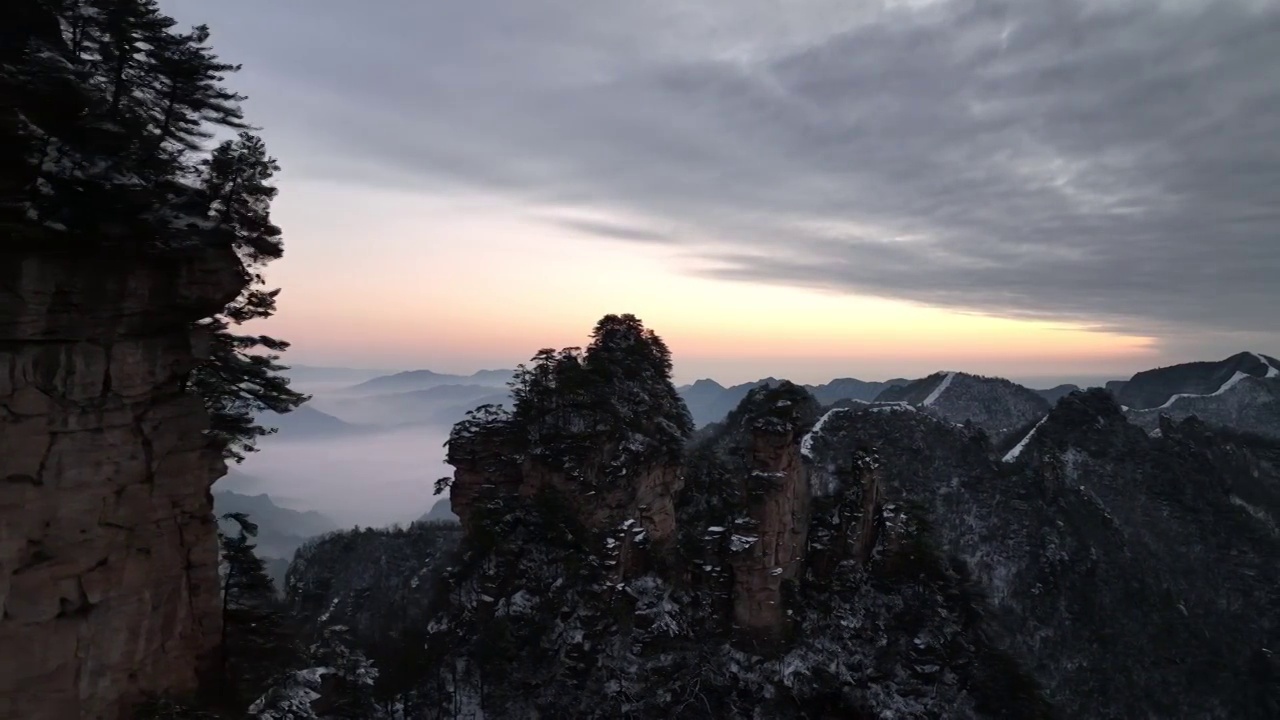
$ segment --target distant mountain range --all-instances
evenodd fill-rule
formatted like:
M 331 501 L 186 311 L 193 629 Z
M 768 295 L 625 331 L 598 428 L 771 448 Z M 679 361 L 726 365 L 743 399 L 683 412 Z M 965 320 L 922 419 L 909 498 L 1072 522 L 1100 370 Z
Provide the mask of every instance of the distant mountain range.
M 463 375 L 417 370 L 380 375 L 344 388 L 286 416 L 264 413 L 263 424 L 279 428 L 282 439 L 333 438 L 381 428 L 419 425 L 450 426 L 480 404 L 510 404 L 506 385 L 515 371 L 499 368 Z M 1130 379 L 1106 382 L 1105 387 L 1139 424 L 1154 430 L 1161 411 L 1180 418 L 1194 413 L 1211 423 L 1223 424 L 1265 434 L 1280 433 L 1280 410 L 1266 381 L 1280 377 L 1280 360 L 1259 353 L 1242 352 L 1220 361 L 1187 363 L 1140 372 Z M 1056 402 L 1081 388 L 1071 383 L 1045 389 L 1030 389 L 1009 380 L 959 373 L 938 373 L 915 380 L 896 378 L 883 381 L 838 378 L 822 384 L 804 386 L 820 403 L 873 402 L 905 404 L 954 422 L 972 421 L 998 438 L 1042 417 Z M 698 427 L 722 421 L 755 387 L 778 385 L 778 378 L 768 377 L 756 381 L 727 386 L 708 378 L 677 388 Z M 326 377 L 321 368 L 307 368 L 310 377 Z M 339 376 L 369 371 L 333 369 Z M 1239 395 L 1228 392 L 1238 383 L 1242 387 Z M 930 403 L 924 402 L 937 390 L 938 396 Z
M 258 526 L 258 534 L 254 540 L 257 554 L 267 563 L 269 572 L 279 587 L 283 588 L 284 573 L 298 548 L 311 538 L 340 529 L 338 524 L 330 518 L 318 512 L 293 510 L 276 505 L 268 494 L 247 495 L 228 491 L 218 491 L 213 494 L 215 516 L 219 518 L 219 525 L 223 532 L 233 534 L 238 532 L 238 525 L 233 521 L 221 520 L 222 515 L 229 513 L 243 513 Z
M 1246 351 L 1217 362 L 1195 362 L 1141 372 L 1113 391 L 1130 421 L 1152 432 L 1159 431 L 1161 415 L 1180 420 L 1193 415 L 1208 424 L 1280 439 L 1280 359 Z
M 499 369 L 497 370 L 481 370 L 468 376 L 437 373 L 430 370 L 420 370 L 406 371 L 372 378 L 346 389 L 345 393 L 356 394 L 381 394 L 419 391 L 446 385 L 475 385 L 493 388 L 503 388 L 513 375 L 515 370 Z
M 276 429 L 279 436 L 289 440 L 312 439 L 343 436 L 368 430 L 358 425 L 350 423 L 322 411 L 308 403 L 303 405 L 288 413 L 281 414 L 266 410 L 257 417 L 257 421 L 265 427 Z
M 480 405 L 510 403 L 509 394 L 503 385 L 462 384 L 444 384 L 417 390 L 371 394 L 337 396 L 323 401 L 333 412 L 362 424 L 390 427 L 413 425 L 438 425 L 449 426 L 462 419 L 468 411 Z
M 1169 403 L 1175 395 L 1197 396 L 1212 395 L 1238 376 L 1265 378 L 1280 377 L 1280 360 L 1252 352 L 1242 352 L 1220 361 L 1187 363 L 1140 372 L 1124 383 L 1115 383 L 1109 388 L 1120 404 L 1133 409 L 1146 409 L 1157 408 Z
M 689 409 L 696 425 L 701 427 L 724 419 L 728 413 L 740 403 L 752 389 L 764 386 L 776 386 L 781 380 L 771 377 L 751 382 L 726 387 L 710 379 L 703 379 L 677 389 Z M 881 382 L 871 382 L 850 378 L 837 378 L 825 384 L 804 386 L 820 403 L 829 404 L 842 400 L 858 400 L 871 401 L 887 388 L 907 384 L 909 380 L 899 378 Z

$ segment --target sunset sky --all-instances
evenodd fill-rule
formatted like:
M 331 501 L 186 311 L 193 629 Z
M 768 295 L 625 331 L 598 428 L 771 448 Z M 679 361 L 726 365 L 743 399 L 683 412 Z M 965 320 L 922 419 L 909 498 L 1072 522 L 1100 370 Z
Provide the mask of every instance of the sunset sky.
M 681 382 L 707 376 L 733 383 L 770 375 L 812 382 L 843 376 L 880 379 L 954 368 L 1018 378 L 1093 378 L 1250 349 L 1280 355 L 1280 45 L 1280 7 L 1274 2 L 1022 0 L 1018 2 L 659 1 L 162 0 L 161 5 L 184 23 L 207 22 L 221 57 L 245 66 L 230 84 L 251 97 L 245 108 L 284 167 L 274 216 L 286 233 L 287 256 L 273 266 L 268 279 L 284 288 L 279 312 L 266 329 L 295 343 L 287 359 L 295 363 L 463 372 L 520 363 L 540 347 L 582 344 L 594 320 L 608 312 L 634 312 L 669 341 Z

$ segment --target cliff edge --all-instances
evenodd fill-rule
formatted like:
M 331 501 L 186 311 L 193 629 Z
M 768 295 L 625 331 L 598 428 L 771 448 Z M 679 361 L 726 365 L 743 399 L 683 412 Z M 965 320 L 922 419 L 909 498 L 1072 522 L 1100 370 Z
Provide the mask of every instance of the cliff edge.
M 128 718 L 130 704 L 147 693 L 190 691 L 214 651 L 218 635 L 218 547 L 209 486 L 226 471 L 218 450 L 203 433 L 209 423 L 200 398 L 183 391 L 184 378 L 202 356 L 202 335 L 192 323 L 218 312 L 244 288 L 246 277 L 233 250 L 201 248 L 163 254 L 146 254 L 121 248 L 51 246 L 0 251 L 0 649 L 0 717 L 44 720 Z

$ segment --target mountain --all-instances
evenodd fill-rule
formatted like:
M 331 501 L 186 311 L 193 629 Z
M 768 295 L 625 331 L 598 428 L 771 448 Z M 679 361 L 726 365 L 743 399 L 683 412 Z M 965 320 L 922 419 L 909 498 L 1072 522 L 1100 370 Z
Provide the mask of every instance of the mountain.
M 1280 711 L 1280 668 L 1270 650 L 1280 641 L 1280 597 L 1273 591 L 1279 581 L 1280 444 L 1209 428 L 1193 418 L 1179 423 L 1166 419 L 1161 437 L 1153 438 L 1128 422 L 1118 405 L 1102 390 L 1063 397 L 1008 464 L 994 460 L 1000 454 L 967 429 L 936 421 L 925 413 L 849 410 L 829 416 L 809 441 L 818 486 L 839 481 L 838 475 L 857 461 L 857 448 L 874 448 L 886 507 L 927 519 L 931 541 L 959 563 L 982 597 L 989 638 L 1007 651 L 1044 687 L 1060 717 L 1264 718 Z
M 510 403 L 509 392 L 502 386 L 474 384 L 444 384 L 421 390 L 350 397 L 334 398 L 329 401 L 335 411 L 354 420 L 378 426 L 394 426 L 428 424 L 448 426 L 463 419 L 466 413 L 479 405 Z
M 871 382 L 850 378 L 837 378 L 825 384 L 819 385 L 803 385 L 813 395 L 818 402 L 827 405 L 843 400 L 853 400 L 872 401 L 887 388 L 909 384 L 909 379 L 897 378 L 881 382 Z
M 960 424 L 971 422 L 991 435 L 997 442 L 1005 437 L 1024 429 L 1047 414 L 1052 405 L 1038 393 L 1005 379 L 986 377 L 959 372 L 940 372 L 904 385 L 887 388 L 877 396 L 876 403 L 902 403 L 949 422 Z
M 388 371 L 384 370 L 338 367 L 299 365 L 290 364 L 284 373 L 292 382 L 301 384 L 334 383 L 344 382 L 348 385 L 365 381 L 375 377 L 386 375 Z
M 1104 388 L 1108 392 L 1114 397 L 1118 397 L 1119 395 L 1124 389 L 1128 382 L 1127 380 L 1112 380 L 1106 382 Z
M 1032 391 L 1039 395 L 1052 405 L 1058 403 L 1056 402 L 1072 392 L 1081 390 L 1080 386 L 1073 384 L 1063 384 L 1047 389 L 1033 389 Z
M 429 370 L 414 370 L 376 377 L 345 389 L 346 394 L 379 394 L 400 393 L 424 390 L 443 385 L 481 385 L 493 388 L 503 388 L 513 375 L 514 370 L 482 370 L 467 376 L 436 373 Z
M 688 407 L 696 425 L 700 427 L 723 420 L 728 413 L 741 402 L 751 390 L 759 387 L 776 385 L 781 381 L 772 377 L 729 387 L 725 387 L 710 379 L 703 379 L 679 388 L 680 395 Z M 883 382 L 871 382 L 850 378 L 838 378 L 824 384 L 803 386 L 823 404 L 829 404 L 844 400 L 854 400 L 871 401 L 886 388 L 909 383 L 904 379 L 894 379 Z
M 1132 422 L 1153 432 L 1159 429 L 1162 414 L 1177 419 L 1195 416 L 1209 424 L 1280 438 L 1280 361 L 1255 353 L 1240 353 L 1221 361 L 1188 363 L 1137 373 L 1116 395 Z
M 287 571 L 296 551 L 312 538 L 336 531 L 340 528 L 332 519 L 313 511 L 301 512 L 277 506 L 267 494 L 249 495 L 226 491 L 213 492 L 215 518 L 219 518 L 218 524 L 224 533 L 234 534 L 239 532 L 239 525 L 233 521 L 220 519 L 224 513 L 242 512 L 258 526 L 258 534 L 254 540 L 256 554 L 263 559 L 268 574 L 279 591 L 284 592 Z
M 214 512 L 219 519 L 225 513 L 245 513 L 258 527 L 258 534 L 255 540 L 257 554 L 267 560 L 279 587 L 283 587 L 283 574 L 296 550 L 310 538 L 338 530 L 339 526 L 329 517 L 313 511 L 297 511 L 277 506 L 267 494 L 249 495 L 226 491 L 213 492 Z M 238 526 L 232 521 L 218 520 L 223 532 L 238 533 Z
M 307 403 L 288 413 L 280 414 L 268 410 L 261 413 L 256 421 L 265 427 L 277 429 L 276 437 L 287 440 L 304 440 L 337 437 L 365 432 L 368 428 L 346 422 L 334 416 L 314 408 Z
M 1280 361 L 1270 357 L 1251 352 L 1242 352 L 1223 360 L 1212 362 L 1194 362 L 1153 369 L 1138 373 L 1125 383 L 1115 394 L 1117 400 L 1121 405 L 1134 409 L 1154 409 L 1166 404 L 1176 395 L 1208 395 L 1216 392 L 1238 374 L 1259 378 L 1280 377 Z
M 690 385 L 678 388 L 678 392 L 688 408 L 695 424 L 701 426 L 722 420 L 753 388 L 775 384 L 777 380 L 773 378 L 766 378 L 753 382 L 726 387 L 710 379 L 701 379 Z
M 213 492 L 215 514 L 219 516 L 225 513 L 239 512 L 244 513 L 259 526 L 258 547 L 262 554 L 278 557 L 291 557 L 293 551 L 299 543 L 307 538 L 338 530 L 338 524 L 327 516 L 314 511 L 298 511 L 276 505 L 267 494 L 249 495 L 226 491 Z
M 325 649 L 287 672 L 282 696 L 304 711 L 313 700 L 357 706 L 376 697 L 407 717 L 526 717 L 957 718 L 1149 717 L 1260 720 L 1280 715 L 1280 460 L 1280 441 L 1157 413 L 1158 432 L 1147 433 L 1105 389 L 1069 392 L 1052 405 L 1033 390 L 996 378 L 944 372 L 880 392 L 878 401 L 846 399 L 825 405 L 803 386 L 775 379 L 752 388 L 725 417 L 694 432 L 690 414 L 667 377 L 671 361 L 659 338 L 623 318 L 606 318 L 587 352 L 551 354 L 515 388 L 515 407 L 487 409 L 455 425 L 448 442 L 449 507 L 460 523 L 332 534 L 302 547 L 288 573 L 288 600 L 307 647 Z M 1276 380 L 1250 375 L 1211 399 Z M 340 690 L 313 681 L 327 672 L 351 680 Z M 729 389 L 703 383 L 708 397 Z
M 417 522 L 458 522 L 458 517 L 451 511 L 451 503 L 448 497 L 444 497 L 433 505 L 430 510 L 422 515 Z

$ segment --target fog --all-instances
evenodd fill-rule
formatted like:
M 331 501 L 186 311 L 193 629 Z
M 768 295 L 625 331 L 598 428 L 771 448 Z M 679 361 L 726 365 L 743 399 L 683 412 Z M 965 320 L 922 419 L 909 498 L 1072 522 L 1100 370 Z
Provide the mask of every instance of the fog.
M 213 488 L 254 494 L 267 492 L 278 505 L 297 510 L 314 510 L 325 514 L 343 526 L 374 526 L 412 522 L 428 511 L 439 498 L 433 495 L 434 480 L 452 472 L 443 462 L 447 428 L 423 426 L 316 439 L 294 440 L 272 435 L 260 441 L 259 448 Z
M 483 403 L 509 403 L 503 372 L 489 371 L 466 377 L 419 373 L 380 376 L 375 371 L 309 367 L 293 371 L 296 386 L 314 396 L 301 410 L 283 416 L 267 413 L 258 419 L 265 425 L 279 428 L 279 433 L 260 439 L 259 448 L 215 486 L 215 490 L 269 495 L 277 505 L 301 511 L 313 510 L 325 514 L 341 526 L 377 526 L 412 522 L 427 512 L 440 498 L 433 494 L 435 480 L 453 472 L 444 462 L 444 443 L 452 424 L 463 417 L 467 410 Z M 1057 383 L 1041 377 L 1030 385 L 1048 388 Z M 380 378 L 371 386 L 359 384 L 374 377 Z M 1102 379 L 1093 379 L 1083 384 L 1102 384 Z

